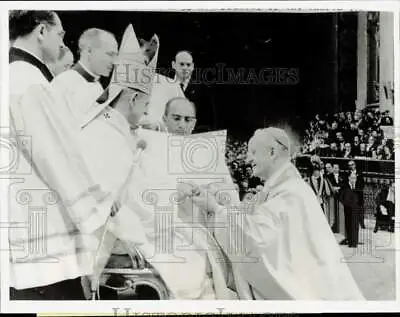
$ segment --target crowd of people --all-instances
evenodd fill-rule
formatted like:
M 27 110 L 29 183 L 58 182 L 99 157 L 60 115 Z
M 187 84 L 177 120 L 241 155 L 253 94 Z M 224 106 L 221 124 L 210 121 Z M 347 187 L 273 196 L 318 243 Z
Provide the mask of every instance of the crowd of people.
M 389 116 L 389 111 L 382 112 L 378 109 L 374 110 L 366 109 L 365 110 L 345 113 L 337 113 L 331 116 L 316 114 L 314 119 L 310 121 L 306 130 L 302 150 L 302 154 L 316 154 L 322 157 L 365 158 L 370 158 L 380 160 L 394 160 L 394 143 L 392 137 L 385 130 L 393 129 L 393 118 Z

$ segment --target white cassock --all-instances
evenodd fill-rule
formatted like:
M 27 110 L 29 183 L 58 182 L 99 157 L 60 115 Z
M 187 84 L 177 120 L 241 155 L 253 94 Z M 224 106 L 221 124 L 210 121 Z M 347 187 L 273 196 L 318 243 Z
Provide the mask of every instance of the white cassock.
M 209 250 L 209 244 L 207 240 L 208 232 L 204 230 L 201 237 L 192 241 L 192 228 L 177 215 L 177 205 L 172 203 L 169 199 L 171 194 L 176 193 L 176 177 L 169 177 L 165 171 L 166 153 L 159 150 L 165 146 L 167 137 L 163 136 L 161 142 L 147 138 L 147 147 L 142 156 L 140 168 L 131 169 L 135 159 L 135 142 L 131 134 L 128 122 L 120 113 L 112 108 L 107 107 L 93 120 L 82 129 L 81 145 L 91 163 L 91 171 L 102 187 L 114 192 L 120 192 L 121 202 L 128 208 L 124 208 L 117 213 L 122 222 L 119 237 L 126 242 L 135 244 L 159 273 L 168 287 L 172 298 L 179 299 L 228 299 L 232 298 L 232 292 L 227 289 L 226 282 L 229 276 L 216 257 L 217 247 L 215 252 Z M 167 199 L 166 209 L 168 214 L 162 216 L 164 220 L 157 218 L 154 207 L 144 196 L 152 188 L 159 199 Z M 116 240 L 112 236 L 105 241 L 104 253 L 100 256 L 104 266 L 110 252 L 121 252 L 112 249 Z M 175 252 L 163 251 L 159 252 L 162 242 L 183 248 Z M 164 228 L 159 228 L 160 220 L 167 224 Z M 130 180 L 126 183 L 127 175 L 133 170 Z M 138 134 L 140 138 L 145 137 L 146 131 Z M 153 152 L 154 147 L 159 151 Z
M 155 74 L 148 108 L 148 115 L 146 116 L 150 121 L 157 122 L 161 122 L 164 114 L 166 105 L 169 100 L 176 97 L 185 97 L 184 93 L 179 85 L 174 79 L 164 76 L 160 74 Z
M 103 92 L 103 88 L 99 81 L 88 81 L 77 71 L 73 69 L 70 69 L 56 76 L 52 81 L 52 86 L 59 91 L 64 99 L 69 110 L 78 123 L 82 121 L 85 113 L 90 105 L 92 105 Z
M 92 269 L 88 260 L 93 252 L 85 239 L 105 221 L 113 201 L 102 192 L 93 188 L 78 151 L 75 147 L 75 137 L 70 125 L 72 120 L 64 110 L 65 106 L 59 105 L 60 99 L 39 69 L 27 62 L 20 61 L 10 64 L 10 107 L 12 129 L 19 135 L 21 140 L 27 140 L 26 146 L 21 143 L 21 147 L 25 152 L 18 152 L 20 173 L 15 176 L 9 191 L 10 213 L 10 222 L 23 222 L 28 228 L 10 231 L 11 257 L 11 279 L 10 286 L 20 289 L 47 285 L 91 273 Z M 70 202 L 69 208 L 65 204 L 66 200 Z
M 336 240 L 327 222 L 313 191 L 302 179 L 295 167 L 291 164 L 287 164 L 266 183 L 258 202 L 233 212 L 232 209 L 220 207 L 216 216 L 216 221 L 229 217 L 236 217 L 242 221 L 231 222 L 232 232 L 237 232 L 228 239 L 225 230 L 216 230 L 215 235 L 222 248 L 227 251 L 228 255 L 249 285 L 255 299 L 272 300 L 365 300 L 353 277 Z

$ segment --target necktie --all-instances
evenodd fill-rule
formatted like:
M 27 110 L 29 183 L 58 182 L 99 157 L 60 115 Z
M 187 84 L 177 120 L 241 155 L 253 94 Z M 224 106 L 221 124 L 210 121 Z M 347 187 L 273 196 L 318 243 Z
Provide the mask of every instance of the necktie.
M 180 86 L 183 92 L 185 92 L 184 85 L 183 83 L 180 83 Z

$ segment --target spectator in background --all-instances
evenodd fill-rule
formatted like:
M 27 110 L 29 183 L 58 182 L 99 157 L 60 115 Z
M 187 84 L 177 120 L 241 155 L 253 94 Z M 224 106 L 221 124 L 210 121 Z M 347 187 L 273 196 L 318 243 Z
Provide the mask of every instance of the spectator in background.
M 358 131 L 358 135 L 361 143 L 367 143 L 368 140 L 363 129 L 359 129 Z
M 352 150 L 354 158 L 355 156 L 359 156 L 360 154 L 360 143 L 359 136 L 357 135 L 355 135 L 353 139 Z
M 364 213 L 363 191 L 356 187 L 357 176 L 353 171 L 348 178 L 348 182 L 345 183 L 340 193 L 339 199 L 343 203 L 344 207 L 345 219 L 345 226 L 346 230 L 345 239 L 340 242 L 341 245 L 347 245 L 352 248 L 356 248 L 358 244 L 359 238 L 359 233 L 360 215 Z
M 349 181 L 349 176 L 351 175 L 355 175 L 356 177 L 356 189 L 363 193 L 364 187 L 364 182 L 362 172 L 358 171 L 354 160 L 348 162 L 349 172 L 346 183 L 350 182 Z M 360 215 L 356 218 L 359 219 L 361 227 L 364 229 L 367 227 L 365 227 L 364 218 L 364 214 L 363 212 L 361 213 L 364 209 L 360 210 Z
M 394 153 L 387 144 L 383 148 L 383 159 L 386 160 L 394 160 Z
M 386 229 L 390 231 L 390 232 L 394 232 L 395 203 L 395 192 L 394 183 L 393 181 L 390 187 L 386 186 L 382 187 L 381 191 L 377 194 L 377 199 L 376 222 L 374 232 L 375 233 L 380 229 Z
M 345 149 L 343 153 L 343 157 L 346 158 L 353 158 L 353 154 L 352 150 L 351 145 L 350 143 L 345 143 Z
M 333 195 L 333 202 L 332 206 L 334 218 L 332 226 L 332 230 L 335 234 L 339 232 L 339 195 L 340 189 L 343 183 L 343 179 L 340 175 L 340 169 L 338 164 L 333 164 L 332 169 L 332 173 L 327 174 L 327 178 L 329 182 L 332 189 Z
M 332 191 L 329 183 L 320 171 L 323 169 L 323 164 L 318 156 L 314 156 L 310 158 L 311 164 L 310 175 L 307 180 L 312 189 L 317 197 L 318 200 L 325 215 L 329 225 L 332 226 L 334 221 L 334 219 L 331 206 L 329 201 L 332 195 Z
M 329 156 L 332 157 L 339 157 L 339 151 L 337 145 L 338 144 L 334 142 L 330 144 L 330 149 Z
M 374 151 L 376 151 L 376 145 L 375 138 L 371 135 L 368 139 L 368 143 L 366 147 L 366 156 L 372 158 L 373 156 Z
M 74 62 L 74 57 L 70 49 L 66 46 L 65 46 L 60 49 L 60 54 L 58 60 L 54 62 L 46 64 L 52 73 L 54 77 L 71 68 Z
M 364 143 L 360 143 L 360 151 L 359 156 L 362 157 L 367 157 L 366 148 L 366 144 Z

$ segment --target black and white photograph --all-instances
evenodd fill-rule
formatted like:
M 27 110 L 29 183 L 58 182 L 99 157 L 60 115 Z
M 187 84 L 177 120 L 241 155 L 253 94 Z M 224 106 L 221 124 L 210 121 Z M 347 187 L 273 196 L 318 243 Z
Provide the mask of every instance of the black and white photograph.
M 376 6 L 373 10 L 361 5 L 358 9 L 324 9 L 321 1 L 317 10 L 224 9 L 190 9 L 190 3 L 178 9 L 140 9 L 132 3 L 129 9 L 87 7 L 74 2 L 68 10 L 49 4 L 30 11 L 8 5 L 8 41 L 3 37 L 2 81 L 7 80 L 6 103 L 1 105 L 2 113 L 7 113 L 9 124 L 1 127 L 1 151 L 10 159 L 0 175 L 8 208 L 1 211 L 7 246 L 2 245 L 2 293 L 2 311 L 24 309 L 18 303 L 42 303 L 45 312 L 69 302 L 73 311 L 86 305 L 114 303 L 107 313 L 123 313 L 142 301 L 223 301 L 252 303 L 264 301 L 264 312 L 270 312 L 269 303 L 276 301 L 354 302 L 360 308 L 367 302 L 396 301 L 396 232 L 398 228 L 395 216 L 397 136 L 395 105 L 398 101 L 398 20 L 399 6 Z

